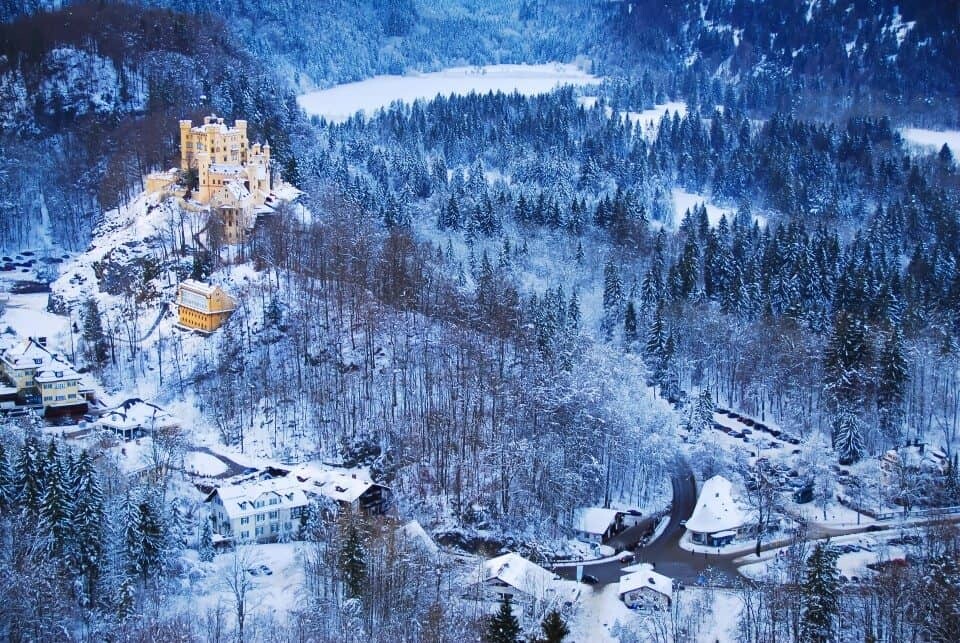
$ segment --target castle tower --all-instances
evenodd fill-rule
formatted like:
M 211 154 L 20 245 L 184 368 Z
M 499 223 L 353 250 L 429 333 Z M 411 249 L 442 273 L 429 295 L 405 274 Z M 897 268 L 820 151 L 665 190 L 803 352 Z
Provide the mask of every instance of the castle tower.
M 192 124 L 192 120 L 179 120 L 180 138 L 181 160 L 180 164 L 181 170 L 185 171 L 189 169 L 192 161 L 193 151 L 191 132 Z

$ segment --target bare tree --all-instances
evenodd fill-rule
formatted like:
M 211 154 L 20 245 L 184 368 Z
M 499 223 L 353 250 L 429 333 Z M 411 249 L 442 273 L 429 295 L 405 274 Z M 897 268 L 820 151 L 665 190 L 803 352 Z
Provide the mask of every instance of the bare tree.
M 255 606 L 254 600 L 257 587 L 252 575 L 248 571 L 254 566 L 255 558 L 251 549 L 246 547 L 237 547 L 229 558 L 227 565 L 222 572 L 221 585 L 232 595 L 234 612 L 236 619 L 237 642 L 242 643 L 244 639 L 244 628 L 249 614 Z

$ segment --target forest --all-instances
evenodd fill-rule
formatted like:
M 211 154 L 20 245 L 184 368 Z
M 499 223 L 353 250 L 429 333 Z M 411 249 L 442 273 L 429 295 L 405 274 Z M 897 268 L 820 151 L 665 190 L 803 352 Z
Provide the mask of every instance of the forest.
M 297 586 L 284 619 L 256 609 L 249 571 L 257 562 L 240 551 L 215 554 L 201 493 L 185 484 L 174 466 L 192 446 L 179 435 L 154 435 L 148 456 L 162 475 L 153 484 L 130 479 L 110 463 L 108 443 L 86 452 L 44 438 L 38 420 L 0 421 L 0 635 L 9 640 L 498 640 L 490 632 L 512 623 L 461 599 L 462 555 L 513 550 L 542 564 L 564 555 L 570 522 L 584 503 L 648 507 L 668 504 L 672 477 L 689 467 L 700 481 L 719 473 L 756 486 L 748 500 L 761 515 L 776 513 L 758 461 L 713 442 L 714 410 L 734 409 L 789 434 L 825 519 L 841 475 L 857 477 L 857 493 L 880 505 L 933 511 L 960 505 L 957 450 L 960 427 L 960 172 L 954 149 L 919 150 L 902 137 L 905 125 L 956 127 L 958 16 L 948 3 L 698 2 L 551 3 L 534 1 L 330 2 L 155 2 L 0 3 L 0 248 L 84 252 L 109 217 L 139 204 L 146 173 L 177 165 L 177 120 L 208 114 L 250 120 L 252 137 L 271 142 L 277 175 L 304 191 L 296 206 L 281 207 L 237 247 L 226 248 L 213 229 L 181 218 L 147 242 L 152 253 L 116 285 L 98 275 L 100 289 L 124 302 L 108 309 L 91 296 L 73 314 L 82 368 L 113 391 L 138 392 L 158 381 L 165 401 L 189 404 L 219 443 L 241 455 L 268 441 L 274 458 L 362 468 L 394 491 L 395 516 L 381 522 L 316 503 L 298 525 Z M 959 537 L 953 522 L 937 519 L 902 540 L 910 565 L 883 561 L 870 582 L 852 586 L 840 577 L 836 550 L 799 527 L 788 535 L 776 574 L 705 582 L 710 600 L 733 596 L 740 608 L 738 641 L 954 640 L 960 629 Z M 334 123 L 299 111 L 297 91 L 380 75 L 466 64 L 589 60 L 601 83 L 534 96 L 499 93 L 441 96 Z M 237 310 L 201 350 L 175 333 L 144 349 L 136 340 L 147 313 L 163 305 L 164 274 L 203 279 L 236 273 Z M 619 640 L 697 641 L 704 616 L 689 598 L 617 636 Z M 898 470 L 890 483 L 875 464 L 887 450 L 920 443 L 945 451 L 946 467 L 935 473 Z M 402 536 L 404 520 L 416 520 L 457 555 L 441 555 Z M 555 616 L 538 605 L 522 612 L 525 634 L 535 640 Z M 666 103 L 675 106 L 650 128 L 636 115 Z M 213 585 L 230 599 L 225 604 L 191 603 Z

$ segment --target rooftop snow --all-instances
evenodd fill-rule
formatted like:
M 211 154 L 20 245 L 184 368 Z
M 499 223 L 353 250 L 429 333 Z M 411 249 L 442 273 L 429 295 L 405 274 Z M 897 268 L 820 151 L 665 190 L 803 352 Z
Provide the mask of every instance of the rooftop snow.
M 138 398 L 130 398 L 115 408 L 103 414 L 100 418 L 100 423 L 114 429 L 129 430 L 139 428 L 166 428 L 177 426 L 177 421 L 172 415 L 159 406 L 144 401 Z
M 645 587 L 653 590 L 668 597 L 672 596 L 673 580 L 670 578 L 654 571 L 652 565 L 644 564 L 637 567 L 643 568 L 638 571 L 622 576 L 619 582 L 619 595 L 621 596 L 626 593 Z
M 686 527 L 689 531 L 712 534 L 718 532 L 738 529 L 745 524 L 747 518 L 745 513 L 733 498 L 731 482 L 722 476 L 718 475 L 707 480 L 704 484 L 693 513 L 686 523 Z
M 577 531 L 592 534 L 601 535 L 605 533 L 610 526 L 622 512 L 613 509 L 593 507 L 579 509 L 574 516 L 573 528 Z
M 529 595 L 537 596 L 541 595 L 550 588 L 558 577 L 547 570 L 515 553 L 511 552 L 483 562 L 479 570 L 477 581 L 482 582 L 493 580 L 498 580 L 516 589 Z
M 207 497 L 207 501 L 211 500 L 215 495 L 219 497 L 224 507 L 226 514 L 232 519 L 255 514 L 260 512 L 265 508 L 272 510 L 304 506 L 309 502 L 299 482 L 295 478 L 287 477 L 270 479 L 220 487 L 215 490 Z M 269 499 L 279 499 L 278 503 L 270 505 Z M 263 504 L 257 506 L 258 501 Z

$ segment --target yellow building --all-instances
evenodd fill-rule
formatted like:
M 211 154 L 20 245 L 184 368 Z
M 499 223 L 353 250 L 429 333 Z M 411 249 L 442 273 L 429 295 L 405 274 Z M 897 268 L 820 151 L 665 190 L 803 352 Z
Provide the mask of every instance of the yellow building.
M 82 376 L 74 370 L 71 364 L 46 348 L 44 338 L 30 338 L 1 347 L 0 361 L 4 374 L 13 384 L 19 395 L 35 393 L 39 393 L 42 404 L 45 410 L 86 405 L 86 397 L 91 391 L 82 385 Z
M 271 203 L 270 144 L 249 144 L 247 136 L 247 121 L 237 120 L 232 128 L 222 118 L 212 115 L 204 118 L 203 125 L 194 126 L 190 120 L 179 121 L 181 142 L 181 170 L 196 169 L 198 186 L 191 197 L 198 202 L 210 205 L 212 215 L 218 216 L 223 226 L 225 241 L 231 244 L 239 243 L 246 232 L 252 229 L 257 215 L 272 212 Z M 161 182 L 158 176 L 154 183 Z
M 178 295 L 178 322 L 181 327 L 206 333 L 210 333 L 218 329 L 235 309 L 235 302 L 221 287 L 189 279 L 180 283 Z

